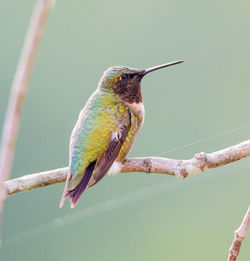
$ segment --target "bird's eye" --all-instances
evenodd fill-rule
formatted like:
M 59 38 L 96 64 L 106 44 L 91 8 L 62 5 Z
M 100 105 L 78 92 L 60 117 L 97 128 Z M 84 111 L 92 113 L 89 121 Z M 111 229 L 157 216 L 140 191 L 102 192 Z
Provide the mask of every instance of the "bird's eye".
M 128 78 L 128 74 L 124 73 L 122 74 L 121 75 L 122 80 L 123 79 L 127 79 Z

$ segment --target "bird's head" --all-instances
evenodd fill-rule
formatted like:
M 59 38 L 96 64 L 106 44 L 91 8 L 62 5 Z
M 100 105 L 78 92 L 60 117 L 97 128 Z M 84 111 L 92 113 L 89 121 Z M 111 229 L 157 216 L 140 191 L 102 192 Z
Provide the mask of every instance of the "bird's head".
M 134 102 L 138 103 L 142 101 L 141 88 L 141 81 L 144 76 L 150 72 L 176 64 L 182 63 L 184 61 L 176 61 L 146 69 L 137 69 L 124 66 L 113 66 L 106 70 L 103 75 L 99 83 L 98 89 L 99 88 L 104 91 L 110 92 L 114 94 L 118 97 L 120 101 L 128 103 L 134 103 Z

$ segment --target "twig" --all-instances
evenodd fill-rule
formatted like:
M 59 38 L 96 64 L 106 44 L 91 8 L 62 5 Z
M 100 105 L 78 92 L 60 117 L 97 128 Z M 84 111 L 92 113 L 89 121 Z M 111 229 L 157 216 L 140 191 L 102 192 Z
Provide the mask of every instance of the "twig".
M 26 37 L 19 62 L 13 82 L 5 120 L 3 127 L 3 132 L 1 141 L 0 162 L 0 220 L 2 215 L 3 207 L 7 195 L 7 191 L 4 183 L 9 177 L 11 171 L 19 126 L 21 112 L 25 97 L 28 89 L 30 77 L 34 66 L 34 62 L 38 49 L 44 27 L 50 10 L 54 1 L 55 0 L 39 0 L 35 6 Z
M 214 168 L 234 162 L 250 155 L 250 140 L 248 140 L 225 149 L 207 154 L 203 152 L 196 154 L 192 159 L 186 160 L 180 160 L 156 157 L 136 158 L 127 159 L 124 163 L 121 172 L 135 172 L 158 173 L 174 175 L 180 178 L 185 178 L 205 171 Z M 15 179 L 7 181 L 6 183 L 9 195 L 12 194 L 37 188 L 65 181 L 68 167 L 28 175 Z
M 229 251 L 228 261 L 235 261 L 239 253 L 242 242 L 246 235 L 247 230 L 249 225 L 250 225 L 250 205 L 248 209 L 248 210 L 239 228 L 235 231 L 235 235 L 234 240 L 231 247 Z

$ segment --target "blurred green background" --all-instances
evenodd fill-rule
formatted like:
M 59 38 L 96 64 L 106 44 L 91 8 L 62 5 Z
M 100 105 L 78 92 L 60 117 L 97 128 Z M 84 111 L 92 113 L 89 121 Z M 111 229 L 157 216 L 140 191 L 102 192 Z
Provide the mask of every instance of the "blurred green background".
M 111 65 L 127 65 L 133 67 L 144 68 L 179 59 L 185 60 L 184 64 L 155 72 L 145 78 L 142 84 L 146 116 L 145 122 L 130 156 L 160 155 L 175 158 L 189 158 L 199 151 L 211 152 L 249 139 L 250 55 L 250 29 L 249 0 L 188 1 L 161 0 L 149 1 L 113 1 L 81 0 L 63 1 L 58 0 L 51 14 L 43 37 L 23 112 L 13 171 L 12 178 L 35 172 L 66 166 L 68 162 L 68 146 L 70 133 L 77 119 L 79 111 L 95 88 L 104 70 Z M 233 238 L 233 231 L 238 227 L 249 204 L 250 158 L 237 162 L 182 181 L 168 175 L 124 174 L 106 178 L 91 190 L 86 192 L 75 209 L 71 209 L 67 203 L 63 209 L 58 208 L 64 184 L 59 184 L 11 196 L 6 201 L 3 224 L 3 246 L 0 253 L 1 260 L 34 260 L 38 261 L 49 260 L 110 260 L 169 260 L 173 261 L 190 260 L 225 260 Z M 0 29 L 1 37 L 0 60 L 1 75 L 0 80 L 0 122 L 3 123 L 10 88 L 29 20 L 35 1 L 2 1 L 0 7 Z M 239 261 L 250 260 L 250 230 L 241 249 Z M 186 144 L 201 140 L 208 137 L 214 138 L 181 148 Z

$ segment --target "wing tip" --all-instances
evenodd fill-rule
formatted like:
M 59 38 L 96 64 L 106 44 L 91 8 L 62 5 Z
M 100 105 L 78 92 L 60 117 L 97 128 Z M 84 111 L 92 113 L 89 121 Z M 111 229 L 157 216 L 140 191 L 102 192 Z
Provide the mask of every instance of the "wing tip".
M 71 202 L 71 208 L 74 208 L 77 204 L 80 199 L 82 194 L 85 190 L 87 187 L 95 167 L 96 161 L 95 161 L 91 163 L 90 163 L 85 172 L 85 174 L 80 182 L 74 189 L 70 190 L 68 188 L 68 184 L 66 183 L 65 187 L 60 203 L 60 208 L 63 206 L 65 201 L 67 197 L 69 197 Z
M 60 201 L 59 208 L 62 208 L 64 206 L 65 200 L 69 197 L 71 204 L 71 208 L 74 208 L 77 204 L 80 198 L 75 198 L 74 195 L 71 195 L 69 190 L 66 190 L 63 194 L 61 199 Z

